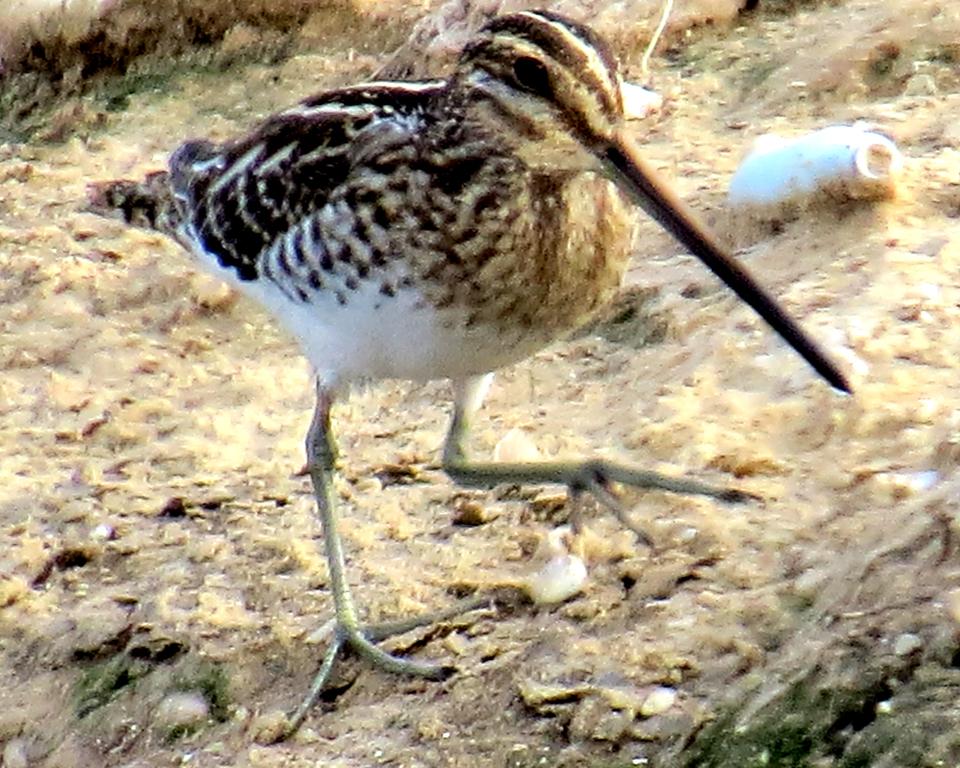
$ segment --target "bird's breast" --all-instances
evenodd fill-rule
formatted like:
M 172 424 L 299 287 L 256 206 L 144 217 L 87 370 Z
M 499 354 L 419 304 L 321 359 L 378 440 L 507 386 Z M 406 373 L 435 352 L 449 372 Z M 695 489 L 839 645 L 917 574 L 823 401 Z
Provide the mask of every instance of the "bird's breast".
M 456 304 L 464 307 L 471 322 L 506 329 L 523 331 L 545 343 L 568 334 L 586 322 L 613 297 L 621 283 L 631 250 L 634 221 L 632 209 L 611 183 L 590 173 L 532 177 L 490 219 L 477 221 L 475 231 L 480 234 L 456 247 L 451 276 L 427 286 L 433 300 L 440 305 Z

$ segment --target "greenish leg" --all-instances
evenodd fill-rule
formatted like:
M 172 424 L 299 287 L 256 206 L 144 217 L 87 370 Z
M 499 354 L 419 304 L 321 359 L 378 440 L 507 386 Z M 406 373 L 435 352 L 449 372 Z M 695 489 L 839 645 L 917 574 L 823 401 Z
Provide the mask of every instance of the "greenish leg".
M 311 685 L 309 693 L 290 717 L 284 739 L 296 732 L 326 687 L 340 653 L 348 647 L 377 667 L 389 672 L 441 680 L 453 672 L 451 667 L 415 662 L 394 656 L 376 647 L 375 641 L 419 627 L 443 621 L 490 604 L 490 598 L 478 596 L 461 601 L 445 610 L 405 620 L 366 627 L 361 626 L 346 577 L 344 555 L 339 530 L 339 519 L 332 491 L 332 477 L 337 453 L 330 425 L 330 412 L 333 400 L 331 393 L 318 384 L 317 403 L 306 443 L 308 465 L 323 531 L 326 556 L 335 609 L 335 630 L 322 664 Z
M 613 511 L 619 520 L 649 543 L 649 537 L 632 524 L 627 513 L 611 489 L 612 482 L 643 489 L 652 489 L 687 495 L 700 495 L 736 503 L 760 499 L 756 495 L 736 489 L 717 487 L 688 478 L 673 477 L 600 459 L 569 461 L 522 463 L 473 463 L 467 458 L 464 445 L 469 429 L 469 421 L 481 403 L 489 382 L 487 376 L 457 382 L 453 419 L 444 445 L 443 468 L 455 483 L 469 487 L 487 488 L 500 484 L 564 484 L 574 496 L 588 492 Z
M 375 641 L 419 627 L 446 620 L 490 604 L 490 597 L 476 596 L 457 603 L 445 610 L 401 621 L 372 626 L 361 626 L 346 579 L 344 556 L 338 528 L 338 516 L 332 493 L 332 476 L 337 453 L 330 424 L 331 393 L 318 384 L 317 404 L 306 442 L 308 465 L 321 522 L 335 608 L 335 630 L 322 664 L 304 701 L 290 716 L 285 738 L 296 732 L 327 686 L 337 659 L 347 646 L 380 669 L 390 672 L 440 680 L 454 671 L 449 667 L 415 662 L 390 655 L 376 646 Z M 469 420 L 482 403 L 490 378 L 486 376 L 456 382 L 454 413 L 443 449 L 443 468 L 456 483 L 470 487 L 489 487 L 501 484 L 558 484 L 567 486 L 574 498 L 589 492 L 614 512 L 623 523 L 650 544 L 646 534 L 634 526 L 610 486 L 615 482 L 640 488 L 707 496 L 728 502 L 741 502 L 759 498 L 741 490 L 715 487 L 692 479 L 671 477 L 602 460 L 575 462 L 505 463 L 472 463 L 466 457 L 464 443 L 469 430 Z M 575 528 L 580 524 L 578 515 L 574 520 Z

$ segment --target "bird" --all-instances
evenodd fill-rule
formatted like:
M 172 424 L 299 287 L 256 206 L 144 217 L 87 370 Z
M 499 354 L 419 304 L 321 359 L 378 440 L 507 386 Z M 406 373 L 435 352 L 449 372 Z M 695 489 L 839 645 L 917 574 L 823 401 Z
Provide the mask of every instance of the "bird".
M 454 397 L 452 418 L 442 451 L 442 465 L 454 482 L 478 488 L 504 483 L 561 484 L 573 494 L 592 493 L 615 508 L 614 483 L 742 501 L 750 494 L 596 459 L 522 464 L 474 462 L 464 446 L 472 419 L 483 402 L 493 372 L 526 358 L 582 326 L 618 293 L 632 250 L 632 222 L 637 207 L 650 215 L 748 304 L 837 391 L 850 392 L 850 384 L 837 366 L 737 261 L 645 161 L 625 130 L 621 74 L 612 49 L 589 27 L 553 12 L 539 9 L 494 17 L 468 41 L 447 78 L 415 81 L 372 81 L 325 91 L 266 118 L 245 135 L 222 143 L 191 139 L 172 152 L 168 167 L 137 180 L 99 181 L 88 186 L 89 209 L 170 235 L 207 268 L 259 302 L 297 341 L 316 372 L 316 405 L 306 441 L 307 463 L 323 533 L 335 614 L 335 631 L 307 698 L 289 720 L 292 733 L 320 695 L 340 654 L 348 647 L 386 671 L 440 679 L 451 668 L 390 655 L 376 644 L 388 631 L 362 625 L 347 581 L 339 518 L 330 487 L 338 461 L 330 410 L 355 381 L 373 379 L 452 380 Z

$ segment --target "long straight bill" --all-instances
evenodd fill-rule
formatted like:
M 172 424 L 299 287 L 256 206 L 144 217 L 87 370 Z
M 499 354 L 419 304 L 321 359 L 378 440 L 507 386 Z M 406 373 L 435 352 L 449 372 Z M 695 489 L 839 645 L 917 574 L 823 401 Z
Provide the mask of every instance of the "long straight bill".
M 602 157 L 613 179 L 632 199 L 697 257 L 744 301 L 748 304 L 797 352 L 827 381 L 838 390 L 849 393 L 851 389 L 846 378 L 815 342 L 785 312 L 775 301 L 736 260 L 721 248 L 687 205 L 656 177 L 655 173 L 633 148 L 628 139 L 618 139 L 605 148 Z

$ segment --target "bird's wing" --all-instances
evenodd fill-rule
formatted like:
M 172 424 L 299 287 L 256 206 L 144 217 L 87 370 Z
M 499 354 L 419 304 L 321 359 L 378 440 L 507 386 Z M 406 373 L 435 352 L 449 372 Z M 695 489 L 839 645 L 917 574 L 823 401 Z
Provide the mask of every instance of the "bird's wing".
M 391 142 L 409 143 L 428 104 L 442 86 L 441 80 L 421 83 L 373 83 L 327 92 L 270 117 L 246 137 L 220 146 L 204 141 L 187 142 L 176 151 L 170 160 L 170 183 L 182 218 L 181 241 L 190 241 L 198 248 L 216 257 L 223 267 L 235 269 L 240 281 L 256 278 L 258 257 L 276 240 L 327 203 L 353 171 L 387 134 Z

